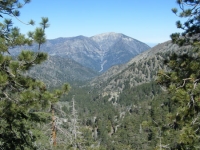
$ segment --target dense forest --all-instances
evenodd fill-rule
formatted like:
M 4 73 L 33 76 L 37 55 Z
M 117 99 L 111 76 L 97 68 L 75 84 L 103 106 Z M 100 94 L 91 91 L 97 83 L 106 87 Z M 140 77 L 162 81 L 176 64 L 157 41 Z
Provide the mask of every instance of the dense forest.
M 0 1 L 0 17 L 5 19 L 0 24 L 1 31 L 0 42 L 0 148 L 3 150 L 18 149 L 22 150 L 35 149 L 44 150 L 42 149 L 67 150 L 73 149 L 88 150 L 145 150 L 160 149 L 183 150 L 187 149 L 191 150 L 200 149 L 200 86 L 199 82 L 200 78 L 200 36 L 200 28 L 199 24 L 200 20 L 200 0 L 176 0 L 180 9 L 174 8 L 171 11 L 181 18 L 187 18 L 184 23 L 177 21 L 177 28 L 183 29 L 183 33 L 174 33 L 170 36 L 172 40 L 163 46 L 171 50 L 164 53 L 160 52 L 147 58 L 142 61 L 133 62 L 116 74 L 108 77 L 103 81 L 100 77 L 92 81 L 85 81 L 69 84 L 52 86 L 47 86 L 48 83 L 42 82 L 42 78 L 36 77 L 31 72 L 34 67 L 41 64 L 48 58 L 46 53 L 40 52 L 41 45 L 46 41 L 45 35 L 45 31 L 49 26 L 49 19 L 43 16 L 39 27 L 25 35 L 21 34 L 19 28 L 13 26 L 12 20 L 6 18 L 8 15 L 16 17 L 20 15 L 19 9 L 30 2 L 30 0 L 25 0 L 23 4 L 16 0 L 11 0 L 7 1 Z M 21 51 L 20 55 L 14 56 L 9 53 L 10 48 L 23 45 L 31 45 L 33 42 L 38 44 L 38 51 Z M 59 73 L 60 81 L 62 83 L 63 76 Z M 33 25 L 35 21 L 31 20 L 28 24 Z

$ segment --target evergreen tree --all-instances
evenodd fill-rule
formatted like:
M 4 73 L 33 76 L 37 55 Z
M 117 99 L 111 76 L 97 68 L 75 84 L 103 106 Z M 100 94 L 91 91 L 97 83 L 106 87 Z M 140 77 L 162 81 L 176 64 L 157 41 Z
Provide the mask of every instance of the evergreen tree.
M 200 29 L 199 25 L 200 17 L 199 9 L 200 4 L 200 0 L 176 0 L 182 11 L 180 14 L 180 17 L 185 17 L 189 19 L 182 25 L 179 20 L 177 23 L 177 27 L 185 30 L 182 34 L 176 33 L 171 35 L 172 42 L 179 44 L 181 46 L 190 44 L 189 48 L 187 47 L 182 47 L 181 50 L 187 49 L 187 52 L 180 55 L 176 54 L 172 54 L 169 60 L 165 60 L 165 65 L 167 65 L 170 70 L 169 72 L 159 71 L 157 82 L 167 87 L 167 91 L 172 95 L 170 99 L 170 110 L 166 117 L 167 123 L 163 125 L 165 138 L 169 138 L 164 141 L 174 141 L 165 144 L 172 149 L 199 149 L 200 135 L 200 91 L 199 93 L 200 85 L 200 53 L 200 49 L 199 45 L 200 41 L 199 35 Z M 174 13 L 177 13 L 177 9 L 172 9 Z
M 186 20 L 188 20 L 183 23 L 180 22 L 182 21 L 177 21 L 176 24 L 177 28 L 182 29 L 185 31 L 181 33 L 173 33 L 171 36 L 172 42 L 173 42 L 180 45 L 193 44 L 191 45 L 199 44 L 200 36 L 200 1 L 198 0 L 177 0 L 177 2 L 180 8 L 181 11 L 178 15 L 178 10 L 177 8 L 173 8 L 172 11 L 177 15 L 182 18 L 186 18 Z
M 44 83 L 40 81 L 30 77 L 23 74 L 30 69 L 32 67 L 41 63 L 47 59 L 47 54 L 40 52 L 40 46 L 46 41 L 45 34 L 45 29 L 49 26 L 48 22 L 48 18 L 42 18 L 41 27 L 36 28 L 34 32 L 29 32 L 27 36 L 21 34 L 19 28 L 14 27 L 11 19 L 6 19 L 7 15 L 14 17 L 18 19 L 19 15 L 19 9 L 26 4 L 30 2 L 30 0 L 25 0 L 23 4 L 16 0 L 9 0 L 5 1 L 0 1 L 0 17 L 5 19 L 4 22 L 0 22 L 0 148 L 5 150 L 8 149 L 36 149 L 36 145 L 33 143 L 36 141 L 37 137 L 36 131 L 37 129 L 36 123 L 40 123 L 46 120 L 48 115 L 44 113 L 53 103 L 57 102 L 59 97 L 70 89 L 67 84 L 63 86 L 61 90 L 57 90 L 49 92 L 46 87 Z M 31 51 L 24 50 L 17 56 L 12 56 L 9 52 L 9 48 L 26 44 L 31 45 L 32 42 L 38 43 L 38 52 L 35 53 Z M 32 20 L 27 24 L 35 24 Z

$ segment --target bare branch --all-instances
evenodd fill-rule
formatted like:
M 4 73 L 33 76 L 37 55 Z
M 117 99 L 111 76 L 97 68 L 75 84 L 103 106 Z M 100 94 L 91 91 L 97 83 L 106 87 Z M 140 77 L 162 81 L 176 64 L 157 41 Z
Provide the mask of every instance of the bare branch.
M 175 89 L 178 89 L 184 87 L 187 80 L 191 80 L 193 78 L 185 78 L 187 79 L 183 79 L 183 84 L 180 86 Z

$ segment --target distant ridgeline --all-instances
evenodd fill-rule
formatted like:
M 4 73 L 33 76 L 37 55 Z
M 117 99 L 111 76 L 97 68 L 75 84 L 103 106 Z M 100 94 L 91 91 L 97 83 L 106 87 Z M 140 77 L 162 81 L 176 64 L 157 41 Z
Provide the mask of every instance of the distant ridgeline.
M 75 37 L 63 38 L 59 38 L 46 41 L 41 47 L 41 51 L 47 52 L 50 56 L 60 56 L 64 58 L 69 58 L 77 62 L 83 66 L 91 69 L 98 72 L 104 72 L 112 66 L 126 63 L 132 58 L 141 53 L 151 48 L 144 43 L 132 38 L 122 34 L 116 33 L 106 33 L 98 35 L 91 37 L 79 36 Z M 31 49 L 37 51 L 37 45 L 34 45 L 30 47 L 18 47 L 11 50 L 12 54 L 18 53 L 22 49 Z

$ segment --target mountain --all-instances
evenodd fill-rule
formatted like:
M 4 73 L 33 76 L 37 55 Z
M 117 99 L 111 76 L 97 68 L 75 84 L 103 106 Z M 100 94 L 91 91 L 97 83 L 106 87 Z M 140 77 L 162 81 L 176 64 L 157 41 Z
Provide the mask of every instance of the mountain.
M 96 42 L 99 46 L 101 50 L 100 58 L 101 70 L 99 71 L 104 71 L 108 69 L 112 66 L 120 64 L 123 64 L 127 62 L 132 58 L 146 50 L 150 49 L 151 48 L 147 45 L 137 40 L 122 34 L 119 34 L 111 32 L 112 33 L 107 33 L 101 34 L 91 37 L 92 40 Z
M 129 61 L 130 59 L 144 51 L 148 50 L 150 47 L 144 43 L 132 38 L 125 35 L 119 33 L 115 33 L 111 32 L 112 33 L 105 33 L 90 37 L 81 36 L 65 38 L 59 38 L 45 41 L 47 42 L 41 46 L 41 51 L 47 52 L 50 56 L 59 56 L 65 58 L 69 58 L 73 60 L 86 67 L 90 68 L 95 71 L 104 72 L 112 66 L 125 63 Z M 37 51 L 37 45 L 33 43 L 33 46 L 29 47 L 28 46 L 18 47 L 10 50 L 12 54 L 19 53 L 21 49 L 29 49 Z
M 163 92 L 161 87 L 155 84 L 156 75 L 158 70 L 162 69 L 166 70 L 167 69 L 163 64 L 163 60 L 167 58 L 172 52 L 182 53 L 187 52 L 187 47 L 181 48 L 171 43 L 171 41 L 167 41 L 167 42 L 159 44 L 152 48 L 136 56 L 126 63 L 114 66 L 109 69 L 98 77 L 97 76 L 96 72 L 91 73 L 91 69 L 86 68 L 75 61 L 69 58 L 54 55 L 50 56 L 48 60 L 39 67 L 35 68 L 29 72 L 32 76 L 36 76 L 45 82 L 54 86 L 67 81 L 75 81 L 79 79 L 89 80 L 88 84 L 84 83 L 81 87 L 80 85 L 76 86 L 73 85 L 70 91 L 66 97 L 62 97 L 61 102 L 57 104 L 56 114 L 61 114 L 56 118 L 59 120 L 66 116 L 70 116 L 72 108 L 70 105 L 71 99 L 75 100 L 78 119 L 77 125 L 80 127 L 83 138 L 87 140 L 88 149 L 102 148 L 103 149 L 153 149 L 156 145 L 155 141 L 157 141 L 157 125 L 155 130 L 149 130 L 145 125 L 150 122 L 163 122 L 163 114 L 165 114 L 169 111 L 167 107 L 168 102 L 167 95 Z M 62 129 L 69 131 L 70 123 L 69 125 L 64 121 L 60 121 L 58 125 Z M 63 139 L 62 132 L 57 132 L 57 137 L 61 136 Z M 101 40 L 100 39 L 94 39 L 100 46 Z M 111 45 L 111 41 L 107 46 Z
M 152 133 L 157 134 L 157 129 L 154 131 L 149 130 L 149 125 L 151 128 L 151 120 L 153 124 L 159 120 L 159 123 L 163 121 L 163 114 L 168 113 L 169 101 L 168 97 L 169 93 L 164 93 L 161 87 L 155 83 L 157 72 L 159 69 L 168 70 L 163 63 L 164 59 L 168 58 L 171 53 L 174 52 L 183 54 L 183 53 L 187 52 L 187 47 L 181 48 L 171 43 L 171 41 L 167 41 L 156 46 L 140 54 L 133 58 L 127 63 L 120 65 L 114 66 L 96 78 L 89 82 L 87 86 L 82 86 L 71 90 L 69 94 L 63 101 L 70 101 L 74 96 L 76 100 L 81 123 L 89 130 L 89 135 L 93 135 L 92 139 L 99 141 L 100 145 L 105 147 L 105 149 L 153 149 L 151 145 L 156 145 L 153 139 L 157 140 L 157 136 L 152 135 Z M 131 147 L 124 147 L 128 145 Z M 154 121 L 155 117 L 157 121 Z M 144 126 L 148 124 L 148 126 Z
M 187 47 L 180 48 L 176 45 L 171 43 L 171 41 L 168 41 L 161 44 L 159 44 L 152 48 L 147 51 L 144 52 L 131 59 L 128 63 L 112 67 L 106 72 L 94 79 L 90 82 L 91 89 L 95 89 L 99 91 L 101 91 L 102 96 L 109 96 L 108 100 L 109 99 L 114 97 L 115 99 L 119 98 L 122 93 L 123 93 L 125 89 L 130 89 L 142 84 L 147 83 L 148 83 L 155 80 L 156 79 L 157 71 L 160 70 L 164 70 L 168 69 L 163 65 L 163 60 L 167 58 L 171 52 L 182 53 L 187 52 Z
M 73 60 L 68 58 L 64 58 L 59 56 L 49 56 L 49 58 L 44 62 L 40 65 L 37 66 L 33 68 L 28 72 L 26 74 L 38 79 L 42 80 L 45 84 L 51 87 L 54 87 L 62 85 L 64 83 L 69 83 L 72 85 L 79 83 L 79 84 L 85 81 L 90 80 L 100 74 L 90 69 L 85 67 Z

